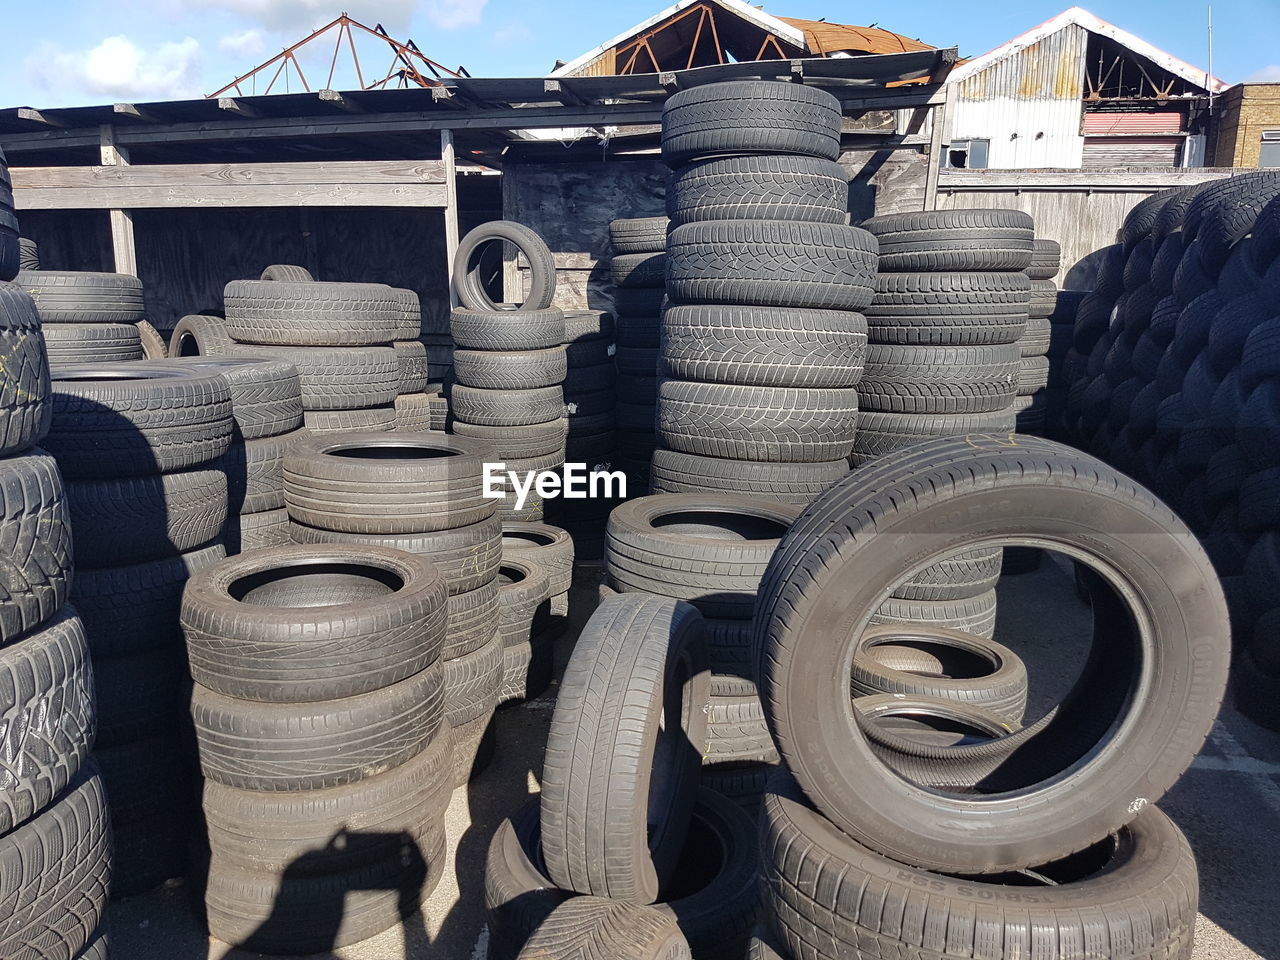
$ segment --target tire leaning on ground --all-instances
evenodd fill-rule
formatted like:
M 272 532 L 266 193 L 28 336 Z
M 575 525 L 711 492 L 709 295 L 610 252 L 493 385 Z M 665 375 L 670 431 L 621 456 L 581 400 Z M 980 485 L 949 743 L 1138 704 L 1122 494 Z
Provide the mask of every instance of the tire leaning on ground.
M 372 546 L 342 546 L 282 546 L 232 558 L 194 574 L 184 590 L 181 618 L 193 680 L 205 687 L 230 697 L 269 702 L 319 701 L 353 696 L 388 686 L 427 668 L 438 659 L 447 628 L 446 590 L 443 576 L 427 558 Z
M 486 223 L 469 231 L 459 243 L 452 278 L 453 287 L 463 306 L 474 311 L 494 311 L 500 309 L 484 289 L 478 263 L 478 252 L 485 245 L 492 242 L 504 242 L 513 244 L 529 263 L 530 291 L 524 304 L 512 308 L 516 313 L 543 310 L 550 307 L 555 293 L 556 275 L 554 261 L 546 244 L 539 235 L 527 227 L 511 221 L 499 220 Z
M 576 897 L 560 905 L 534 933 L 519 955 L 519 960 L 666 960 L 691 960 L 690 949 L 674 918 L 647 907 L 594 897 Z
M 687 881 L 676 885 L 669 902 L 655 904 L 653 909 L 674 918 L 697 957 L 709 960 L 740 960 L 758 912 L 756 830 L 748 815 L 726 798 L 709 790 L 699 789 L 689 835 L 675 873 Z M 511 960 L 556 907 L 573 896 L 555 886 L 542 869 L 535 854 L 540 845 L 539 807 L 536 798 L 500 824 L 489 846 L 485 875 L 485 898 L 491 931 L 490 956 L 494 960 Z
M 285 498 L 292 520 L 314 528 L 353 533 L 408 534 L 447 529 L 478 523 L 494 513 L 496 501 L 482 496 L 483 463 L 493 455 L 487 444 L 465 438 L 426 433 L 388 435 L 374 432 L 300 438 L 291 448 L 285 463 Z
M 701 762 L 699 748 L 705 737 L 710 680 L 701 616 L 691 605 L 667 598 L 642 595 L 620 595 L 601 604 L 583 629 L 561 682 L 547 742 L 540 807 L 542 852 L 547 872 L 561 889 L 638 904 L 654 903 L 669 880 L 684 843 L 697 792 Z
M 991 882 L 926 872 L 891 860 L 842 833 L 813 810 L 789 775 L 776 773 L 764 802 L 761 839 L 764 894 L 774 932 L 794 955 L 819 960 L 838 960 L 850 956 L 927 956 L 953 960 L 981 955 L 983 943 L 999 943 L 998 957 L 1033 956 L 1040 942 L 1054 943 L 1063 957 L 1103 956 L 1123 960 L 1189 956 L 1199 898 L 1195 859 L 1185 837 L 1160 809 L 1149 806 L 1115 836 L 1091 846 L 1070 861 L 1035 866 L 1041 881 Z M 895 905 L 894 917 L 876 910 L 858 909 L 868 888 Z M 960 916 L 967 918 L 962 926 L 948 921 Z M 916 918 L 911 924 L 901 923 L 903 915 Z
M 800 506 L 725 494 L 662 494 L 630 500 L 613 510 L 607 522 L 605 567 L 610 585 L 623 592 L 649 593 L 689 601 L 709 618 L 750 619 L 760 577 L 785 531 L 800 513 Z
M 1124 825 L 1167 790 L 1189 764 L 1212 725 L 1224 691 L 1230 650 L 1226 605 L 1208 558 L 1184 525 L 1149 493 L 1085 454 L 1040 438 L 1018 436 L 1003 441 L 979 437 L 945 439 L 907 447 L 866 467 L 822 496 L 787 533 L 762 581 L 756 613 L 757 669 L 770 726 L 786 762 L 819 810 L 850 836 L 905 864 L 949 872 L 994 873 L 1046 863 L 1090 846 Z M 947 762 L 948 777 L 992 791 L 1017 790 L 1036 801 L 1005 809 L 972 795 L 931 793 L 912 786 L 879 763 L 848 708 L 848 679 L 829 665 L 848 662 L 871 613 L 888 588 L 945 555 L 997 545 L 1014 538 L 1067 553 L 1100 574 L 1092 608 L 1107 642 L 1096 641 L 1076 685 L 1052 714 L 1008 738 L 953 751 Z M 1121 582 L 1132 611 L 1104 584 Z M 1088 757 L 1069 779 L 1057 774 Z
M 48 402 L 51 387 L 46 347 L 36 306 L 28 294 L 15 284 L 0 282 L 0 361 L 4 374 L 0 379 L 0 456 L 8 456 L 40 442 L 48 431 L 53 410 Z

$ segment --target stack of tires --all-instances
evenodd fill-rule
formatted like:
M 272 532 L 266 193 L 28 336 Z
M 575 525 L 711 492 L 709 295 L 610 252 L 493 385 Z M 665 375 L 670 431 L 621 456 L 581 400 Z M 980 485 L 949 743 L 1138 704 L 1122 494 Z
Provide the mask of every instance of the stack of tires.
M 1027 324 L 1019 340 L 1020 360 L 1017 395 L 1014 405 L 1017 432 L 1043 435 L 1046 427 L 1047 393 L 1050 377 L 1050 353 L 1053 317 L 1058 301 L 1058 289 L 1053 279 L 1061 269 L 1061 246 L 1053 240 L 1037 239 L 1033 241 L 1032 262 L 1024 271 L 1031 282 Z
M 725 491 L 804 504 L 848 472 L 858 412 L 858 385 L 866 347 L 866 322 L 860 311 L 872 301 L 878 251 L 874 236 L 847 224 L 847 176 L 839 165 L 841 108 L 828 92 L 799 84 L 741 81 L 700 86 L 676 94 L 663 106 L 663 160 L 674 170 L 666 194 L 673 221 L 667 248 L 667 306 L 663 312 L 657 428 L 660 447 L 653 456 L 652 491 Z
M 426 558 L 380 547 L 331 544 L 268 548 L 226 560 L 192 577 L 182 601 L 182 620 L 195 684 L 190 701 L 205 784 L 203 802 L 209 845 L 205 909 L 211 936 L 246 949 L 271 954 L 319 953 L 373 936 L 415 911 L 439 881 L 447 854 L 443 818 L 449 801 L 451 749 L 440 654 L 448 633 L 444 576 Z
M 505 553 L 499 572 L 499 611 L 498 632 L 503 648 L 502 684 L 498 696 L 498 705 L 517 704 L 537 697 L 550 686 L 553 677 L 555 634 L 551 631 L 550 594 L 551 587 L 548 571 L 535 560 L 527 557 L 512 557 Z
M 115 273 L 61 272 L 25 269 L 17 275 L 17 282 L 34 298 L 44 325 L 50 363 L 111 363 L 144 359 L 145 353 L 139 324 L 145 322 L 143 286 L 136 277 Z
M 1111 320 L 1117 301 L 1124 292 L 1123 276 L 1126 257 L 1124 244 L 1113 244 L 1094 253 L 1098 263 L 1097 277 L 1093 289 L 1082 298 L 1074 316 L 1070 343 L 1063 361 L 1062 374 L 1066 395 L 1058 426 L 1062 439 L 1084 449 L 1086 428 L 1080 419 L 1085 393 L 1096 370 L 1091 359 L 1098 342 L 1111 337 Z
M 4 788 L 0 792 L 0 870 L 6 894 L 0 898 L 0 956 L 105 959 L 107 946 L 103 919 L 111 876 L 111 842 L 103 779 L 89 754 L 94 743 L 96 723 L 93 676 L 85 630 L 74 607 L 67 602 L 72 578 L 72 523 L 55 459 L 38 447 L 50 425 L 49 373 L 37 310 L 31 298 L 15 284 L 0 282 L 0 535 L 6 573 L 0 591 L 0 738 L 4 743 Z M 0 273 L 12 276 L 18 260 L 16 220 L 10 225 L 5 167 L 0 153 Z
M 24 252 L 23 243 L 19 236 L 19 226 L 15 211 L 11 180 L 2 150 L 0 150 L 0 283 L 13 281 L 22 267 L 22 261 Z
M 574 540 L 567 530 L 543 523 L 533 522 L 507 521 L 502 523 L 502 555 L 504 559 L 521 559 L 534 561 L 547 573 L 550 598 L 549 607 L 549 623 L 546 630 L 554 639 L 563 635 L 568 626 L 569 604 L 569 593 L 572 586 L 575 561 L 575 549 Z
M 447 637 L 441 650 L 445 717 L 454 734 L 454 784 L 464 785 L 477 763 L 477 753 L 488 729 L 503 678 L 503 639 L 499 634 L 502 545 L 502 524 L 495 512 L 496 500 L 483 496 L 483 465 L 494 457 L 485 443 L 461 437 L 424 432 L 383 435 L 376 432 L 305 437 L 291 446 L 284 467 L 285 499 L 294 542 L 317 548 L 371 545 L 417 554 L 429 559 L 440 571 L 447 586 Z
M 305 426 L 312 431 L 393 430 L 396 420 L 395 401 L 400 391 L 401 363 L 392 345 L 405 324 L 406 293 L 380 284 L 320 282 L 304 278 L 231 281 L 224 290 L 225 332 L 231 341 L 225 352 L 236 357 L 284 359 L 295 366 L 300 376 Z
M 578 954 L 536 953 L 539 944 L 558 942 L 566 912 L 582 912 L 582 923 L 601 916 L 625 917 L 626 927 L 616 932 L 632 947 L 645 943 L 669 953 L 605 952 L 591 955 L 688 957 L 690 949 L 701 960 L 741 960 L 758 911 L 756 835 L 748 815 L 723 796 L 700 785 L 698 750 L 707 721 L 703 706 L 709 693 L 705 629 L 699 611 L 685 602 L 642 593 L 607 598 L 587 623 L 566 668 L 549 732 L 540 794 L 499 826 L 490 844 L 485 885 L 490 930 L 489 955 L 493 960 Z M 603 930 L 589 933 L 599 943 Z
M 78 570 L 70 594 L 83 620 L 93 663 L 99 720 L 96 752 L 108 786 L 115 847 L 116 895 L 139 893 L 183 872 L 195 800 L 185 722 L 188 669 L 178 616 L 181 594 L 189 576 L 226 556 L 221 537 L 228 513 L 227 477 L 222 465 L 234 432 L 228 384 L 218 371 L 165 362 L 142 361 L 126 365 L 66 365 L 52 369 L 52 425 L 45 444 L 64 474 Z
M 648 316 L 619 318 L 616 328 L 617 351 L 613 359 L 616 366 L 616 378 L 610 386 L 616 386 L 617 452 L 615 466 L 627 475 L 629 496 L 642 496 L 648 493 L 652 457 L 657 445 L 656 427 L 657 377 L 661 301 L 665 294 L 666 243 L 671 221 L 666 217 L 612 220 L 609 228 L 613 259 L 614 299 L 626 303 L 630 309 L 646 306 L 654 311 Z
M 396 417 L 395 429 L 422 430 L 431 428 L 433 398 L 430 383 L 430 367 L 427 344 L 422 340 L 422 320 L 419 296 L 413 290 L 393 288 L 399 319 L 395 342 L 391 343 L 398 362 L 397 394 L 394 403 Z
M 1173 505 L 1202 542 L 1226 588 L 1234 625 L 1236 697 L 1241 710 L 1260 722 L 1280 730 L 1280 653 L 1275 640 L 1275 592 L 1280 579 L 1279 516 L 1274 509 L 1277 424 L 1275 345 L 1280 320 L 1275 305 L 1280 256 L 1280 175 L 1261 171 L 1154 196 L 1133 209 L 1125 225 L 1124 292 L 1117 297 L 1114 323 L 1098 338 L 1089 357 L 1086 386 L 1072 390 L 1067 418 L 1081 445 L 1152 486 Z M 1076 343 L 1091 299 L 1108 296 L 1101 286 L 1082 306 Z
M 862 404 L 854 461 L 860 465 L 924 438 L 979 433 L 1009 434 L 1015 427 L 1014 405 L 1021 366 L 1019 341 L 1026 331 L 1032 282 L 1025 273 L 1033 257 L 1033 222 L 1027 214 L 1010 210 L 954 210 L 882 216 L 864 222 L 863 227 L 879 238 L 881 253 L 876 295 L 867 312 L 870 343 L 860 392 Z M 995 585 L 1000 573 L 1000 550 L 988 550 L 947 559 L 897 587 L 876 617 L 876 622 L 915 622 L 947 627 L 990 638 L 994 630 L 996 609 Z
M 1191 955 L 1199 897 L 1194 855 L 1179 829 L 1155 805 L 1189 765 L 1212 727 L 1226 681 L 1230 642 L 1225 603 L 1208 559 L 1173 513 L 1142 488 L 1088 455 L 1037 437 L 1020 437 L 1016 448 L 1000 438 L 973 436 L 926 441 L 887 455 L 824 494 L 787 532 L 761 583 L 755 636 L 763 703 L 786 770 L 774 774 L 763 804 L 760 844 L 767 925 L 754 956 L 834 960 L 855 956 L 1032 956 L 1048 943 L 1051 954 L 1127 958 Z M 882 595 L 926 560 L 980 543 L 1050 535 L 1087 567 L 1096 624 L 1089 669 L 1045 718 L 1018 732 L 957 722 L 952 701 L 936 699 L 915 717 L 850 710 L 849 677 L 833 665 L 850 664 L 865 646 L 865 629 Z M 1127 631 L 1135 610 L 1151 617 L 1158 650 Z M 1096 570 L 1124 584 L 1124 595 Z
M 173 362 L 220 374 L 228 385 L 232 405 L 233 439 L 223 462 L 228 492 L 228 513 L 223 540 L 228 555 L 291 543 L 288 517 L 284 499 L 284 457 L 291 443 L 301 435 L 303 413 L 300 378 L 295 368 L 288 361 L 240 359 L 226 357 L 179 359 Z
M 608 520 L 602 598 L 618 593 L 648 593 L 688 602 L 702 613 L 711 673 L 705 741 L 700 745 L 704 766 L 704 784 L 751 805 L 762 787 L 768 766 L 777 759 L 757 693 L 751 651 L 752 611 L 760 578 L 788 525 L 799 515 L 800 506 L 730 494 L 692 493 L 654 495 L 629 501 L 615 509 Z
M 506 474 L 514 470 L 522 478 L 533 472 L 557 470 L 565 463 L 566 420 L 563 385 L 566 377 L 565 314 L 551 303 L 554 293 L 554 269 L 547 267 L 552 258 L 542 239 L 520 224 L 497 220 L 472 230 L 460 244 L 453 286 L 463 306 L 453 309 L 450 324 L 455 345 L 450 400 L 451 430 L 458 436 L 485 441 L 505 466 L 502 482 L 495 485 L 505 493 L 498 509 L 503 519 L 537 521 L 543 519 L 545 502 L 535 489 L 522 500 Z M 477 278 L 478 269 L 469 266 L 483 244 L 511 238 L 536 266 L 535 288 L 526 302 L 519 306 L 495 304 Z

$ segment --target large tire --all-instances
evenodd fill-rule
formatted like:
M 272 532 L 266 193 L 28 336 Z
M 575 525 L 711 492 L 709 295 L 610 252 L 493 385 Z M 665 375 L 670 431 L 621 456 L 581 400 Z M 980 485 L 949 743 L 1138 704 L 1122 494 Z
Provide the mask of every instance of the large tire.
M 288 346 L 369 346 L 389 344 L 396 339 L 400 323 L 399 303 L 391 288 L 376 283 L 340 283 L 236 280 L 227 284 L 224 293 L 227 330 L 233 339 L 242 343 Z
M 372 546 L 295 546 L 252 552 L 194 574 L 184 590 L 181 617 L 193 680 L 225 696 L 257 701 L 294 703 L 352 697 L 394 684 L 433 665 L 439 657 L 447 628 L 446 591 L 443 575 L 424 557 Z
M 931 957 L 953 960 L 981 955 L 982 943 L 999 943 L 998 957 L 1032 956 L 1039 941 L 1051 942 L 1062 957 L 1104 956 L 1124 960 L 1190 956 L 1198 899 L 1198 878 L 1192 849 L 1176 826 L 1158 808 L 1148 807 L 1134 822 L 1075 862 L 1037 866 L 1040 883 L 985 882 L 927 872 L 894 862 L 841 833 L 808 805 L 789 776 L 777 775 L 765 800 L 761 838 L 765 897 L 775 931 L 791 953 L 819 960 L 835 960 L 854 955 Z M 894 915 L 859 908 L 868 888 L 895 905 Z M 961 928 L 948 921 L 958 916 L 967 918 Z
M 663 316 L 661 358 L 666 375 L 676 379 L 771 387 L 854 387 L 862 374 L 867 338 L 867 320 L 855 312 L 710 305 L 669 307 Z
M 1010 406 L 1017 393 L 1021 354 L 1016 343 L 972 347 L 912 346 L 872 344 L 868 347 L 866 364 L 858 392 L 864 410 L 897 413 L 954 415 L 1001 411 Z
M 50 619 L 60 610 L 67 599 L 72 577 L 72 534 L 69 511 L 58 467 L 53 458 L 38 449 L 28 454 L 0 460 L 0 648 Z
M 457 420 L 475 425 L 513 427 L 546 423 L 564 416 L 565 404 L 562 388 L 558 385 L 522 390 L 488 390 L 458 385 L 453 388 L 451 395 L 451 411 Z
M 674 302 L 796 307 L 858 311 L 870 304 L 874 294 L 877 258 L 875 238 L 862 229 L 842 225 L 779 221 L 719 221 L 689 224 L 672 231 L 668 246 L 667 296 Z
M 476 311 L 494 311 L 500 309 L 484 290 L 479 267 L 472 262 L 481 246 L 491 242 L 512 243 L 529 263 L 530 287 L 528 298 L 523 304 L 513 308 L 514 312 L 528 312 L 545 310 L 551 306 L 556 289 L 556 273 L 554 261 L 546 244 L 538 234 L 523 225 L 509 221 L 498 220 L 485 223 L 473 229 L 463 237 L 457 249 L 452 277 L 453 288 L 464 307 Z
M 489 444 L 499 456 L 522 460 L 545 456 L 564 449 L 569 425 L 564 416 L 543 423 L 523 425 L 517 432 L 508 427 L 478 424 L 456 421 L 450 426 L 453 435 Z
M 561 682 L 546 748 L 540 805 L 542 852 L 547 873 L 563 889 L 638 904 L 653 903 L 670 880 L 686 836 L 698 788 L 700 757 L 694 746 L 705 737 L 710 676 L 700 614 L 688 604 L 666 598 L 625 594 L 602 603 L 583 629 Z
M 462 655 L 441 661 L 444 676 L 446 724 L 457 729 L 492 715 L 504 680 L 504 640 L 494 631 L 488 630 L 488 639 L 479 646 Z
M 860 225 L 878 239 L 880 252 L 879 268 L 881 272 L 923 271 L 928 272 L 966 271 L 1023 271 L 1032 264 L 1034 220 L 1023 211 L 1000 209 L 960 209 L 887 215 L 866 220 Z
M 83 568 L 117 567 L 151 561 L 190 551 L 217 539 L 228 516 L 227 475 L 220 469 L 197 469 L 166 474 L 101 480 L 71 480 L 66 483 L 66 496 L 74 538 L 76 566 Z
M 1185 526 L 1152 495 L 1087 455 L 1039 438 L 1018 436 L 1016 445 L 975 438 L 938 440 L 904 449 L 855 474 L 812 506 L 784 538 L 761 585 L 755 636 L 762 695 L 779 750 L 811 799 L 842 830 L 900 862 L 948 872 L 989 873 L 1025 868 L 1079 852 L 1129 822 L 1147 802 L 1155 802 L 1188 766 L 1211 727 L 1225 688 L 1229 651 L 1227 609 L 1210 562 Z M 931 561 L 918 547 L 923 536 L 935 557 L 1020 538 L 1050 540 L 1123 583 L 1126 602 L 1100 582 L 1092 597 L 1095 621 L 1106 642 L 1095 642 L 1076 684 L 1055 711 L 1025 730 L 945 761 L 952 783 L 982 783 L 988 793 L 1015 790 L 1036 801 L 1001 810 L 975 795 L 927 793 L 912 787 L 876 761 L 857 723 L 848 718 L 847 679 L 829 669 L 851 651 L 885 589 Z M 1144 641 L 1133 626 L 1125 603 L 1135 604 L 1137 621 L 1152 624 Z M 1142 798 L 1139 803 L 1117 804 L 1115 797 Z M 1068 779 L 1059 772 L 1081 762 Z
M 100 777 L 90 764 L 81 770 L 58 800 L 39 816 L 0 838 L 0 875 L 6 878 L 4 898 L 0 899 L 0 956 L 24 960 L 74 960 L 88 944 L 103 919 L 111 877 L 111 843 L 105 796 Z
M 1027 321 L 1031 283 L 1023 273 L 1015 272 L 925 273 L 881 273 L 877 278 L 877 292 L 866 312 L 870 338 L 877 344 L 978 345 L 1016 342 L 1022 335 Z
M 16 283 L 26 289 L 36 303 L 42 323 L 98 323 L 133 324 L 145 319 L 142 283 L 135 277 L 123 274 L 107 273 L 35 271 L 18 273 Z
M 360 409 L 338 410 L 304 410 L 303 419 L 303 426 L 314 435 L 335 433 L 394 431 L 397 421 L 396 408 L 393 404 Z
M 399 391 L 400 366 L 394 350 L 389 346 L 339 347 L 307 346 L 299 347 L 235 344 L 231 350 L 231 356 L 254 359 L 275 359 L 287 361 L 296 368 L 300 378 L 302 404 L 305 411 L 334 411 L 357 410 L 394 404 Z
M 660 383 L 657 408 L 659 439 L 670 449 L 697 455 L 780 463 L 830 462 L 849 456 L 853 448 L 856 431 L 859 391 L 854 389 L 775 388 L 701 383 L 666 379 Z
M 567 370 L 565 347 L 559 346 L 539 350 L 517 351 L 492 351 L 456 350 L 454 356 L 455 382 L 463 386 L 492 390 L 524 390 L 559 385 L 565 381 Z
M 605 566 L 611 584 L 620 591 L 648 593 L 689 601 L 706 616 L 750 620 L 760 578 L 781 536 L 800 512 L 799 506 L 724 494 L 682 494 L 650 496 L 631 500 L 614 509 L 608 518 Z
M 644 288 L 660 288 L 665 284 L 667 259 L 665 251 L 656 253 L 623 254 L 614 256 L 610 262 L 611 278 L 614 286 L 619 289 Z
M 690 882 L 675 885 L 674 899 L 653 906 L 664 915 L 673 916 L 697 957 L 707 960 L 737 960 L 744 955 L 746 941 L 758 914 L 756 831 L 747 814 L 721 795 L 705 789 L 699 790 L 688 840 L 675 872 L 678 877 L 689 871 Z M 489 952 L 492 960 L 511 960 L 556 907 L 573 896 L 555 887 L 538 863 L 540 836 L 538 803 L 535 799 L 500 824 L 489 846 L 485 875 L 485 898 L 491 936 Z
M 219 374 L 173 363 L 145 362 L 126 365 L 67 365 L 53 373 L 52 403 L 55 419 L 44 446 L 54 455 L 64 476 L 72 479 L 135 476 L 189 469 L 216 460 L 227 451 L 232 433 L 232 408 L 227 383 Z
M 430 433 L 392 434 L 369 433 L 299 439 L 291 448 L 285 463 L 285 497 L 292 520 L 311 527 L 349 533 L 412 534 L 475 524 L 494 514 L 494 500 L 483 497 L 482 465 L 492 454 L 482 442 Z
M 450 329 L 457 346 L 465 349 L 495 351 L 520 351 L 550 349 L 565 343 L 565 314 L 558 308 L 549 307 L 539 310 L 471 309 L 455 307 L 450 316 Z
M 204 359 L 185 359 L 177 362 L 220 374 L 228 385 L 232 406 L 232 415 L 238 432 L 237 439 L 246 441 L 289 434 L 302 427 L 302 405 L 301 382 L 297 369 L 289 361 L 281 359 L 239 359 L 230 357 Z
M 6 778 L 4 791 L 0 795 L 0 836 L 8 834 L 50 805 L 81 768 L 93 744 L 96 728 L 96 709 L 88 647 L 81 621 L 72 606 L 64 606 L 56 618 L 21 641 L 0 647 L 0 734 L 4 741 Z
M 52 416 L 50 377 L 45 342 L 35 304 L 18 285 L 0 282 L 0 456 L 7 456 L 39 443 L 48 431 Z
M 182 592 L 189 575 L 222 560 L 226 555 L 223 547 L 216 543 L 179 556 L 130 566 L 79 570 L 75 576 L 71 597 L 84 622 L 94 658 L 120 658 L 183 645 L 179 617 Z
M 791 154 L 833 161 L 840 155 L 841 105 L 831 93 L 813 86 L 773 81 L 742 80 L 697 85 L 673 95 L 664 103 L 662 122 L 662 160 L 674 170 L 700 158 L 746 154 Z
M 699 221 L 752 219 L 757 220 L 784 220 L 844 224 L 848 217 L 848 173 L 835 161 L 798 156 L 766 155 L 719 158 L 687 165 L 675 171 L 668 180 L 666 196 L 671 226 Z
M 805 506 L 849 472 L 848 460 L 796 464 L 744 461 L 694 455 L 660 448 L 653 453 L 651 493 L 703 493 L 723 492 Z
M 340 700 L 305 703 L 259 703 L 227 697 L 196 684 L 190 699 L 204 777 L 233 788 L 263 791 L 292 791 L 333 787 L 364 780 L 402 764 L 423 751 L 440 730 L 444 720 L 444 672 L 438 664 L 390 686 Z
M 933 626 L 902 624 L 874 626 L 864 632 L 854 661 L 851 687 L 855 697 L 882 694 L 934 697 L 988 709 L 1012 724 L 1020 724 L 1027 705 L 1028 679 L 1025 663 L 1011 650 L 986 638 Z
M 503 554 L 503 531 L 505 527 L 496 514 L 478 522 L 432 532 L 381 535 L 324 530 L 295 522 L 290 524 L 292 541 L 302 544 L 337 544 L 347 546 L 363 544 L 416 554 L 426 558 L 438 569 L 445 580 L 450 596 L 455 596 L 479 589 L 496 578 Z
M 170 334 L 168 353 L 170 358 L 206 357 L 219 356 L 231 353 L 234 346 L 224 320 L 218 317 L 199 315 L 189 315 L 181 318 Z
M 51 324 L 43 331 L 50 364 L 87 363 L 108 363 L 134 361 L 145 359 L 138 326 L 130 324 L 105 324 Z
M 645 906 L 592 897 L 577 897 L 562 903 L 537 929 L 519 955 L 518 960 L 687 960 L 693 957 L 674 917 Z

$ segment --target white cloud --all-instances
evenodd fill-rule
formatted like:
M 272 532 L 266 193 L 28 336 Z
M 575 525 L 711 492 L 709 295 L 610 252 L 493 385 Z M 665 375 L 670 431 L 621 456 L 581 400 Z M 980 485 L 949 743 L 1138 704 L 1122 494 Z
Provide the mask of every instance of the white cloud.
M 1246 78 L 1246 82 L 1280 82 L 1280 64 L 1275 64 L 1263 68 Z
M 225 35 L 219 40 L 218 47 L 221 52 L 239 56 L 255 56 L 260 55 L 266 50 L 264 31 L 255 28 Z
M 201 53 L 198 41 L 190 37 L 178 42 L 165 42 L 149 49 L 140 47 L 123 34 L 106 38 L 89 51 L 64 51 L 49 47 L 40 48 L 27 61 L 28 76 L 38 85 L 50 90 L 72 90 L 93 95 L 147 99 L 169 99 L 201 96 Z
M 483 10 L 488 0 L 427 0 L 425 7 L 426 13 L 435 25 L 443 29 L 453 29 L 469 26 L 474 26 L 480 23 Z
M 345 0 L 340 4 L 330 0 L 182 0 L 189 7 L 224 10 L 272 30 L 297 38 L 334 20 L 343 9 L 354 19 L 372 26 L 376 23 L 383 23 L 388 29 L 405 27 L 418 4 L 418 0 Z M 166 0 L 165 6 L 171 6 L 172 0 Z

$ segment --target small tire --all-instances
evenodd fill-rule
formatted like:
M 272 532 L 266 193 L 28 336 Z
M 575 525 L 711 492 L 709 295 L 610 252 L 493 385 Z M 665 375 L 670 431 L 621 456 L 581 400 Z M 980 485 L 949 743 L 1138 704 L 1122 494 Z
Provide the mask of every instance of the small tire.
M 551 306 L 556 289 L 556 272 L 553 258 L 546 244 L 539 235 L 527 227 L 511 221 L 497 220 L 480 225 L 467 233 L 458 244 L 452 278 L 453 288 L 462 304 L 468 309 L 478 311 L 493 311 L 499 309 L 485 291 L 478 265 L 473 264 L 473 259 L 482 246 L 491 242 L 503 242 L 513 244 L 530 265 L 529 273 L 530 290 L 527 301 L 513 310 L 520 313 L 544 310 Z

